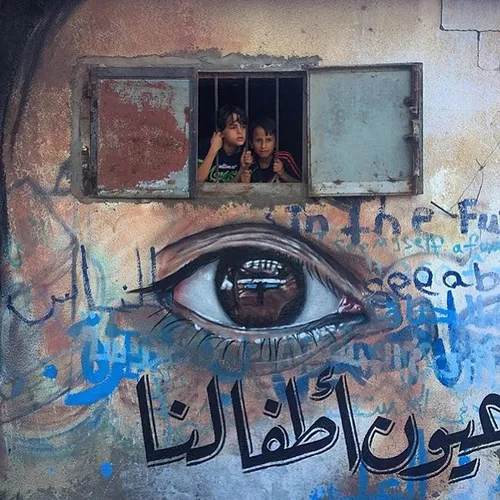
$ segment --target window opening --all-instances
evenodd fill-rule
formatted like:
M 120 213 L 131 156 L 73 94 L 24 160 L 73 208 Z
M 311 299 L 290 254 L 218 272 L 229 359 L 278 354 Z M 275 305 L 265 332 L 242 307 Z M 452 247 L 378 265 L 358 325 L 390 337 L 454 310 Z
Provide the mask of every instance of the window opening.
M 213 133 L 217 126 L 217 110 L 226 105 L 233 105 L 245 111 L 248 121 L 246 143 L 246 148 L 251 150 L 250 125 L 256 120 L 264 118 L 272 118 L 276 121 L 275 151 L 286 151 L 292 156 L 299 169 L 300 176 L 304 179 L 303 157 L 304 149 L 304 115 L 303 111 L 304 93 L 304 74 L 299 72 L 278 75 L 269 73 L 249 74 L 221 73 L 200 73 L 198 82 L 199 94 L 198 120 L 199 154 L 200 159 L 206 150 Z M 217 157 L 215 163 L 217 170 L 216 177 L 210 182 L 219 182 L 219 158 Z

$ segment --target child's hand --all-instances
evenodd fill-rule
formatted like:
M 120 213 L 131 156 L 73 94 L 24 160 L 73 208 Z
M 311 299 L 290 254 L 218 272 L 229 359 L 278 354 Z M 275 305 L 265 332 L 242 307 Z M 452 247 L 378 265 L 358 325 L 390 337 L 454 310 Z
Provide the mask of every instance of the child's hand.
M 211 139 L 210 144 L 210 148 L 214 149 L 214 150 L 218 151 L 222 148 L 223 144 L 223 140 L 222 133 L 220 132 L 214 132 Z
M 285 173 L 283 164 L 281 160 L 277 159 L 275 159 L 273 165 L 273 171 L 280 177 Z
M 248 170 L 253 163 L 254 163 L 254 159 L 252 154 L 251 151 L 245 150 L 241 158 L 241 168 Z
M 240 180 L 243 183 L 250 183 L 251 179 L 251 171 L 248 169 L 246 169 L 242 172 Z

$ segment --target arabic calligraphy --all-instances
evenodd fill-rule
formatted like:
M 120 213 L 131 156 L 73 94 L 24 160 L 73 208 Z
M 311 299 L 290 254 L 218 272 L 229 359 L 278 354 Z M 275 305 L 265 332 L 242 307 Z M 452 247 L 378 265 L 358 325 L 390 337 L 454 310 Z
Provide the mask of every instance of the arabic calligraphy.
M 449 483 L 455 483 L 475 476 L 479 471 L 480 459 L 458 460 L 458 465 L 452 465 L 453 458 L 469 457 L 471 453 L 500 445 L 500 427 L 495 418 L 495 412 L 500 413 L 500 394 L 491 393 L 485 397 L 479 407 L 479 416 L 482 432 L 476 434 L 474 421 L 470 420 L 463 429 L 452 432 L 442 426 L 432 434 L 427 445 L 429 460 L 414 462 L 422 435 L 412 412 L 406 420 L 403 431 L 407 444 L 402 451 L 392 457 L 379 457 L 375 451 L 375 441 L 390 439 L 395 430 L 395 421 L 378 415 L 360 442 L 354 413 L 345 373 L 334 379 L 332 367 L 319 374 L 316 384 L 316 390 L 309 398 L 315 402 L 335 395 L 340 417 L 340 425 L 330 418 L 322 415 L 307 427 L 303 412 L 301 399 L 295 378 L 291 378 L 286 385 L 285 396 L 291 430 L 282 425 L 274 425 L 262 439 L 260 447 L 255 444 L 246 407 L 242 380 L 237 380 L 229 391 L 234 419 L 237 443 L 244 473 L 285 465 L 327 452 L 337 444 L 342 430 L 350 471 L 355 473 L 361 464 L 370 473 L 379 475 L 396 474 L 401 481 L 422 481 L 441 474 L 451 467 L 448 478 Z M 155 417 L 149 375 L 144 375 L 136 385 L 147 461 L 147 466 L 162 465 L 182 460 L 189 466 L 199 464 L 215 458 L 223 449 L 226 439 L 226 425 L 218 377 L 212 377 L 206 389 L 208 405 L 213 432 L 213 440 L 207 444 L 198 446 L 200 435 L 197 429 L 192 430 L 187 441 L 167 447 L 160 446 Z M 273 419 L 279 416 L 284 405 L 269 398 L 265 404 L 263 414 Z M 168 414 L 180 420 L 184 419 L 189 409 L 188 405 L 176 400 Z

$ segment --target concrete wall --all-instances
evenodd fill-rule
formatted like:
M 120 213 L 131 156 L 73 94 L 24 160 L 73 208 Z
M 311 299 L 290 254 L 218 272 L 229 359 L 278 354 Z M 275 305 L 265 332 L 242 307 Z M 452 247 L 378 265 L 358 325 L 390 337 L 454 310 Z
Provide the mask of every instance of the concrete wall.
M 0 372 L 0 498 L 284 498 L 466 498 L 496 498 L 500 492 L 497 424 L 500 408 L 498 389 L 500 290 L 498 206 L 500 148 L 499 7 L 496 1 L 307 1 L 243 2 L 88 0 L 52 25 L 38 59 L 21 67 L 5 121 L 3 159 L 6 171 L 8 224 L 4 225 L 10 247 L 4 260 Z M 321 66 L 421 62 L 424 68 L 424 195 L 416 196 L 351 199 L 259 208 L 238 201 L 213 207 L 190 204 L 78 202 L 70 193 L 71 91 L 75 65 L 82 57 L 153 57 L 201 53 L 210 49 L 253 56 L 319 57 Z M 254 332 L 235 325 L 236 306 L 227 319 L 212 288 L 215 273 L 267 259 L 281 263 L 303 297 L 294 325 Z M 208 250 L 221 253 L 219 259 L 188 270 L 186 265 Z M 180 270 L 172 293 L 165 279 Z M 179 303 L 167 317 L 172 297 Z

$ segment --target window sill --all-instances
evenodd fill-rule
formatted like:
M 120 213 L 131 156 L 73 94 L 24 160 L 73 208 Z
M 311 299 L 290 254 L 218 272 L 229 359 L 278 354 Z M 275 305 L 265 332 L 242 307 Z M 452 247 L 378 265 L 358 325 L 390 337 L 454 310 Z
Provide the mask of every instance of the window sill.
M 228 183 L 199 183 L 193 189 L 191 197 L 174 197 L 164 191 L 152 192 L 137 192 L 130 190 L 122 190 L 114 192 L 103 191 L 85 196 L 73 183 L 73 195 L 83 203 L 106 202 L 121 202 L 144 203 L 158 202 L 169 205 L 186 202 L 194 205 L 216 207 L 225 204 L 235 203 L 242 204 L 248 203 L 255 207 L 265 208 L 274 205 L 286 205 L 303 203 L 308 199 L 307 187 L 306 183 L 280 183 L 258 184 Z
M 414 194 L 412 182 L 405 180 L 395 180 L 391 181 L 357 182 L 342 181 L 328 182 L 319 183 L 311 187 L 311 196 L 322 197 L 363 196 L 399 195 L 410 195 Z
M 250 203 L 257 206 L 264 206 L 284 204 L 302 203 L 308 197 L 307 192 L 307 185 L 304 183 L 264 183 L 254 184 L 232 183 L 200 183 L 196 185 L 194 199 L 201 202 L 207 202 L 214 201 L 219 204 L 232 202 L 245 203 Z

